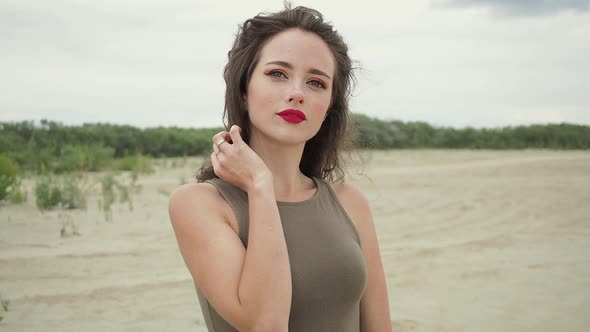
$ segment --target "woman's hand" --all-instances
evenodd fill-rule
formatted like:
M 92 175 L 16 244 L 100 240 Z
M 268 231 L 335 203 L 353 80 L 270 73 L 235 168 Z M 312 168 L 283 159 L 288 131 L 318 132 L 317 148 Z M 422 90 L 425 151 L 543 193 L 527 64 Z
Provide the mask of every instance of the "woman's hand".
M 223 131 L 213 136 L 213 152 L 211 156 L 211 161 L 216 175 L 220 178 L 244 191 L 249 192 L 260 184 L 270 184 L 272 187 L 272 173 L 261 158 L 243 141 L 240 134 L 241 129 L 238 125 L 233 125 L 229 132 Z

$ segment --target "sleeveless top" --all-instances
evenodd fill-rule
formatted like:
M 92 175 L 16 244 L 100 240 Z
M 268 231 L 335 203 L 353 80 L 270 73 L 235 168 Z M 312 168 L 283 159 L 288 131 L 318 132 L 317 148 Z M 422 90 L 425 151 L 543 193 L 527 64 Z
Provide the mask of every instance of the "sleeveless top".
M 360 301 L 367 284 L 367 272 L 358 232 L 328 183 L 318 178 L 312 178 L 315 183 L 317 190 L 310 199 L 299 202 L 277 202 L 279 212 L 289 256 L 292 281 L 292 298 L 289 321 L 289 332 L 313 332 L 317 331 L 360 332 Z M 234 211 L 239 227 L 239 236 L 246 249 L 248 245 L 248 229 L 249 221 L 248 194 L 240 189 L 218 178 L 205 181 L 215 186 Z M 204 296 L 196 284 L 196 289 L 204 318 L 209 332 L 233 332 L 237 330 L 221 317 Z

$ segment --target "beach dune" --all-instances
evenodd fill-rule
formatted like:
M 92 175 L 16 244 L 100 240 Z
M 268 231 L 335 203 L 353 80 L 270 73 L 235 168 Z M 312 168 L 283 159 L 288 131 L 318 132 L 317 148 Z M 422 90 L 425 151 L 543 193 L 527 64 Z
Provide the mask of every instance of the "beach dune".
M 388 285 L 391 313 L 395 331 L 587 331 L 590 321 L 590 152 L 532 150 L 510 151 L 428 150 L 367 151 L 364 175 L 356 175 L 350 180 L 365 192 L 372 206 Z M 167 212 L 168 194 L 184 179 L 190 179 L 201 161 L 195 158 L 179 166 L 160 165 L 155 174 L 140 177 L 141 192 L 133 197 L 134 209 L 130 211 L 126 204 L 114 205 L 113 221 L 107 222 L 97 206 L 98 195 L 88 195 L 88 210 L 67 212 L 53 211 L 41 213 L 36 209 L 32 191 L 26 204 L 0 206 L 0 295 L 7 305 L 8 311 L 0 307 L 0 330 L 16 331 L 206 331 L 193 283 L 179 253 Z

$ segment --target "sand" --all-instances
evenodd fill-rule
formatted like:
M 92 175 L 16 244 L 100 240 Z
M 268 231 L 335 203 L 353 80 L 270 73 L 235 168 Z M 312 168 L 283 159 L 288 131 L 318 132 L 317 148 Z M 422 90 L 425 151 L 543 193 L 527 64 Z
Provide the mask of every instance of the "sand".
M 388 285 L 391 313 L 395 331 L 587 331 L 590 319 L 590 152 L 528 151 L 407 150 L 369 153 L 365 170 L 366 177 L 356 177 L 351 181 L 363 189 L 370 201 L 379 238 Z M 134 197 L 134 211 L 124 204 L 115 204 L 112 222 L 107 222 L 97 207 L 98 196 L 90 193 L 88 210 L 63 213 L 58 211 L 40 213 L 35 207 L 32 191 L 25 205 L 0 205 L 0 294 L 10 301 L 7 313 L 0 306 L 0 331 L 206 331 L 192 281 L 180 255 L 168 217 L 168 194 L 184 180 L 189 180 L 199 160 L 176 160 L 174 168 L 170 160 L 162 162 L 155 174 L 140 177 L 141 192 Z M 80 235 L 73 235 L 73 229 L 65 229 L 66 237 L 61 237 L 62 223 L 69 218 Z

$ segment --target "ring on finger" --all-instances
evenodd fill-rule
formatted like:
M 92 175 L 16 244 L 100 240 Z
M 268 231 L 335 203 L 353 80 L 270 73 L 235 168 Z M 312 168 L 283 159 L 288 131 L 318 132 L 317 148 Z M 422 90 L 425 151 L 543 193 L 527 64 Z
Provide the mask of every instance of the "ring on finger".
M 221 138 L 217 144 L 216 142 L 216 144 L 219 149 L 221 145 L 226 142 L 224 138 Z

